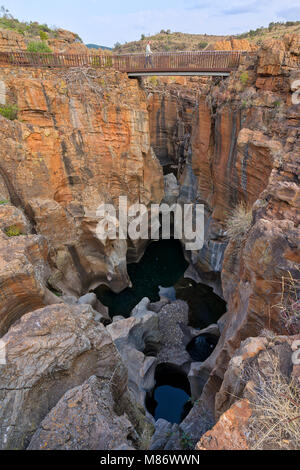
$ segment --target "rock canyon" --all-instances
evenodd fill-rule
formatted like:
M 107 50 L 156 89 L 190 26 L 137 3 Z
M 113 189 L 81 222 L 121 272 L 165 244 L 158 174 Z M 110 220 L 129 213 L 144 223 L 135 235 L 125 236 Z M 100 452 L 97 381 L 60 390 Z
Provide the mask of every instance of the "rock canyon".
M 60 69 L 0 66 L 0 105 L 18 109 L 14 121 L 0 115 L 0 353 L 0 420 L 0 449 L 153 450 L 296 449 L 300 441 L 300 315 L 299 306 L 300 106 L 293 98 L 300 80 L 300 35 L 287 35 L 280 39 L 266 40 L 257 48 L 235 43 L 233 49 L 247 49 L 238 68 L 227 77 L 153 77 L 149 79 L 129 79 L 126 74 L 109 68 L 76 68 Z M 100 240 L 97 235 L 97 208 L 104 202 L 117 205 L 120 196 L 126 196 L 131 204 L 189 203 L 205 205 L 205 237 L 203 249 L 189 252 L 178 242 L 170 265 L 164 264 L 158 250 L 155 254 L 157 273 L 164 276 L 153 295 L 142 295 L 128 314 L 122 293 L 136 286 L 132 268 L 143 261 L 154 245 L 145 240 Z M 169 419 L 154 412 L 159 390 L 181 402 L 179 418 Z M 65 32 L 51 44 L 56 51 L 84 52 L 85 46 L 76 42 L 75 37 Z M 22 38 L 16 33 L 0 32 L 0 50 L 24 49 Z M 268 433 L 268 420 L 270 430 L 280 416 L 271 413 L 289 413 L 277 434 Z M 101 294 L 103 290 L 116 297 L 117 315 Z M 175 270 L 175 257 L 182 257 L 176 280 L 166 281 Z M 274 408 L 264 411 L 264 400 Z M 200 296 L 202 303 L 193 305 Z

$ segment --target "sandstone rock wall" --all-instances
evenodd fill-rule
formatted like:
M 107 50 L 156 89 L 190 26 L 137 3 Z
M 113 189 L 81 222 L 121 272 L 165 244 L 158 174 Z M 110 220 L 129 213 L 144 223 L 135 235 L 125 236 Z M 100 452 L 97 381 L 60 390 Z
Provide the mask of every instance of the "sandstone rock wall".
M 199 102 L 197 121 L 192 138 L 192 156 L 191 165 L 197 178 L 198 197 L 204 201 L 209 222 L 206 243 L 196 262 L 198 268 L 210 271 L 215 269 L 215 246 L 219 243 L 221 255 L 218 269 L 222 274 L 222 284 L 223 294 L 228 306 L 227 313 L 222 324 L 222 333 L 218 346 L 202 368 L 202 373 L 210 376 L 203 392 L 203 399 L 214 408 L 214 394 L 220 387 L 229 361 L 242 340 L 250 336 L 257 336 L 265 327 L 281 333 L 285 331 L 277 306 L 280 300 L 282 276 L 299 278 L 299 183 L 300 143 L 298 130 L 300 117 L 298 105 L 293 105 L 291 83 L 300 76 L 295 66 L 300 51 L 294 46 L 299 39 L 295 38 L 266 42 L 258 53 L 258 60 L 250 59 L 241 65 L 240 69 L 228 79 L 211 88 Z M 249 231 L 237 241 L 228 242 L 226 238 L 226 220 L 235 206 L 240 200 L 252 208 L 252 222 Z
M 128 196 L 130 202 L 141 202 L 147 205 L 151 202 L 160 202 L 163 196 L 163 181 L 161 168 L 150 146 L 149 125 L 146 99 L 136 80 L 128 80 L 126 76 L 116 72 L 99 72 L 87 70 L 50 71 L 1 68 L 0 81 L 5 84 L 5 99 L 7 104 L 15 103 L 18 108 L 18 120 L 11 122 L 1 117 L 1 173 L 6 190 L 12 203 L 24 209 L 35 231 L 46 237 L 50 245 L 50 262 L 53 269 L 50 284 L 58 290 L 81 295 L 102 282 L 108 283 L 117 291 L 129 284 L 126 267 L 127 243 L 122 241 L 103 245 L 97 238 L 95 232 L 97 222 L 96 211 L 101 202 L 118 202 L 118 196 Z M 132 261 L 141 255 L 140 247 L 131 247 Z
M 26 50 L 26 44 L 23 36 L 18 33 L 9 30 L 1 29 L 0 32 L 0 52 L 8 52 L 12 50 Z
M 57 53 L 78 54 L 87 54 L 91 52 L 84 44 L 78 40 L 78 36 L 74 33 L 62 29 L 58 29 L 55 37 L 47 39 L 47 43 L 53 52 Z M 7 29 L 0 29 L 0 52 L 21 51 L 26 51 L 29 43 L 33 41 L 40 41 L 40 36 L 32 37 L 27 37 L 17 32 Z
M 148 107 L 150 122 L 150 128 L 151 144 L 160 162 L 165 168 L 165 173 L 173 172 L 178 176 L 182 173 L 189 149 L 193 117 L 197 101 L 199 87 L 203 80 L 196 77 L 192 78 L 184 77 L 155 77 L 145 82 L 145 88 L 148 94 Z

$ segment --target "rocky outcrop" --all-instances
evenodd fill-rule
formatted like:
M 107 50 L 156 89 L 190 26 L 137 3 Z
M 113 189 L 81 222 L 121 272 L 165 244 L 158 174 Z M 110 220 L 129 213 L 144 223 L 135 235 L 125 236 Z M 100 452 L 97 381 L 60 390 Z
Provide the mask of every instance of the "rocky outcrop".
M 217 450 L 280 449 L 294 449 L 298 438 L 295 431 L 298 427 L 297 421 L 299 417 L 299 367 L 295 358 L 300 344 L 299 335 L 293 337 L 281 336 L 276 336 L 267 330 L 262 336 L 245 340 L 230 361 L 219 392 L 216 397 L 216 408 L 220 417 L 215 426 L 202 437 L 196 448 L 200 450 Z
M 91 54 L 90 50 L 82 43 L 77 34 L 61 29 L 57 29 L 54 34 L 52 32 L 46 42 L 53 52 L 57 53 L 74 54 Z M 36 42 L 41 40 L 39 35 L 37 36 L 25 36 L 15 31 L 7 29 L 0 29 L 0 52 L 21 51 L 26 51 L 29 43 L 34 41 Z
M 8 52 L 12 50 L 26 50 L 26 44 L 23 36 L 20 34 L 13 31 L 8 30 L 4 29 L 0 29 L 0 52 Z
M 196 446 L 196 450 L 249 450 L 246 438 L 247 429 L 246 425 L 249 423 L 249 419 L 252 413 L 248 400 L 242 400 L 237 402 L 227 411 L 223 414 L 212 430 L 207 432 Z
M 96 402 L 102 393 L 102 400 L 108 399 L 112 404 L 95 425 L 99 432 L 105 434 L 105 429 L 113 423 L 121 428 L 129 423 L 122 417 L 119 422 L 112 409 L 114 397 L 119 404 L 121 416 L 125 412 L 126 406 L 122 407 L 119 402 L 123 400 L 128 403 L 127 390 L 127 372 L 109 334 L 102 324 L 94 322 L 94 312 L 90 306 L 67 306 L 62 304 L 45 308 L 23 316 L 2 339 L 5 349 L 6 364 L 1 365 L 0 401 L 1 428 L 0 439 L 2 449 L 21 449 L 26 447 L 42 421 L 53 408 L 57 406 L 46 420 L 48 424 L 42 427 L 45 433 L 51 423 L 55 428 L 52 433 L 58 432 L 59 420 L 65 418 L 69 423 L 73 422 L 73 432 L 75 432 L 75 419 L 84 427 L 84 418 L 88 419 L 84 407 L 89 405 L 89 400 L 96 406 Z M 78 443 L 75 437 L 68 445 L 82 449 L 90 441 L 86 441 L 82 435 L 83 440 Z M 75 418 L 74 414 L 68 415 L 64 410 L 68 403 L 78 407 L 78 413 Z M 59 401 L 67 391 L 82 385 L 82 387 L 71 392 L 57 405 Z M 66 433 L 56 440 L 56 446 L 65 439 Z M 43 438 L 38 432 L 39 438 L 35 436 L 33 446 Z M 49 433 L 49 448 L 54 444 Z M 87 384 L 81 385 L 93 375 Z M 134 417 L 133 410 L 129 419 Z
M 150 302 L 148 298 L 144 298 L 135 310 L 130 318 L 115 318 L 112 324 L 106 327 L 111 336 L 128 370 L 128 386 L 137 402 L 144 406 L 146 395 L 154 386 L 154 375 L 157 362 L 156 355 L 160 345 L 159 319 L 157 314 L 147 309 Z
M 48 245 L 44 236 L 31 234 L 31 227 L 29 222 L 22 211 L 14 206 L 3 200 L 0 209 L 0 279 L 1 289 L 0 318 L 0 336 L 6 333 L 10 326 L 24 314 L 52 303 L 59 303 L 58 299 L 47 287 L 47 280 L 50 276 L 51 272 L 48 262 Z
M 128 79 L 120 73 L 83 70 L 69 70 L 63 73 L 52 71 L 35 71 L 17 69 L 13 76 L 10 70 L 1 68 L 0 78 L 5 84 L 7 103 L 16 102 L 19 110 L 19 121 L 8 121 L 1 117 L 1 171 L 12 201 L 16 206 L 25 208 L 35 230 L 47 238 L 50 245 L 50 257 L 53 270 L 49 281 L 56 290 L 80 296 L 104 282 L 117 291 L 129 285 L 126 266 L 127 242 L 121 241 L 101 243 L 96 234 L 96 228 L 99 220 L 96 214 L 98 206 L 102 203 L 118 202 L 118 196 L 128 196 L 129 202 L 141 202 L 147 205 L 151 202 L 160 202 L 163 195 L 163 181 L 161 168 L 150 146 L 148 112 L 144 93 L 139 87 L 137 81 Z M 138 244 L 131 244 L 131 262 L 139 258 L 144 247 L 143 242 L 140 248 Z
M 274 43 L 265 43 L 259 53 L 258 70 L 251 58 L 241 65 L 240 70 L 225 81 L 206 90 L 200 98 L 197 116 L 192 138 L 192 157 L 186 169 L 186 178 L 190 181 L 189 171 L 196 175 L 195 188 L 199 199 L 205 203 L 207 220 L 206 229 L 206 243 L 195 262 L 202 277 L 205 271 L 209 282 L 211 273 L 222 272 L 222 289 L 228 308 L 220 340 L 213 354 L 202 366 L 202 374 L 211 375 L 202 395 L 214 408 L 214 401 L 210 399 L 220 387 L 229 361 L 242 340 L 250 336 L 258 335 L 264 327 L 272 328 L 276 331 L 284 331 L 278 309 L 273 306 L 278 304 L 282 276 L 298 276 L 299 249 L 298 242 L 299 237 L 298 218 L 299 204 L 298 193 L 299 161 L 299 141 L 295 127 L 299 121 L 299 108 L 291 103 L 291 81 L 298 75 L 293 66 L 296 56 L 293 46 L 295 39 L 276 42 L 278 52 L 274 52 Z M 250 231 L 238 241 L 227 242 L 226 233 L 226 219 L 240 200 L 253 209 L 253 217 Z M 273 62 L 281 64 L 279 69 L 280 87 L 278 81 L 269 81 L 267 91 L 263 88 L 261 79 L 273 72 L 262 68 L 264 63 L 273 63 L 269 56 L 273 56 Z
M 141 434 L 148 425 L 150 433 L 152 428 L 146 422 L 141 412 L 122 385 L 114 383 L 114 377 L 104 380 L 93 376 L 80 386 L 68 391 L 46 417 L 31 440 L 28 450 L 134 450 L 139 446 Z
M 232 38 L 228 39 L 225 39 L 221 41 L 217 41 L 209 48 L 216 51 L 223 51 L 221 50 L 228 51 L 232 50 L 235 51 L 247 51 L 252 52 L 257 50 L 258 46 L 255 44 L 250 42 L 246 39 L 239 39 Z
M 0 197 L 0 279 L 3 295 L 0 312 L 0 325 L 7 363 L 1 366 L 1 448 L 98 449 L 104 444 L 109 449 L 135 447 L 146 424 L 128 391 L 126 373 L 120 357 L 128 364 L 129 386 L 139 404 L 144 403 L 145 393 L 153 386 L 155 365 L 169 361 L 189 371 L 195 405 L 180 425 L 157 423 L 152 449 L 175 449 L 198 444 L 199 449 L 251 448 L 253 444 L 253 419 L 259 421 L 258 408 L 251 405 L 259 400 L 255 374 L 271 377 L 273 358 L 279 357 L 281 377 L 299 381 L 299 364 L 292 361 L 298 339 L 281 335 L 290 333 L 279 308 L 283 279 L 299 278 L 299 106 L 292 102 L 293 82 L 299 79 L 299 37 L 289 36 L 283 39 L 264 42 L 257 53 L 243 57 L 239 69 L 225 80 L 215 79 L 188 83 L 162 82 L 144 89 L 121 73 L 86 69 L 51 71 L 0 68 L 0 103 L 18 105 L 18 119 L 12 122 L 0 116 Z M 129 202 L 158 203 L 162 200 L 201 203 L 205 206 L 206 229 L 204 249 L 186 254 L 199 280 L 211 285 L 227 301 L 227 312 L 215 328 L 221 335 L 216 347 L 207 361 L 194 363 L 185 349 L 188 317 L 185 304 L 166 300 L 153 305 L 145 302 L 137 308 L 130 319 L 117 318 L 107 329 L 95 319 L 107 324 L 109 320 L 93 296 L 78 298 L 104 283 L 117 292 L 129 285 L 126 264 L 140 259 L 146 243 L 128 240 L 100 242 L 95 231 L 98 223 L 97 209 L 102 202 L 117 203 L 119 195 L 127 195 Z M 227 232 L 228 218 L 239 202 L 252 211 L 252 221 L 231 241 Z M 47 286 L 64 295 L 60 299 L 48 290 Z M 260 333 L 267 328 L 273 331 L 273 337 Z M 117 389 L 109 379 L 117 373 Z M 166 173 L 171 173 L 163 179 L 162 164 Z M 44 307 L 55 301 L 63 304 Z M 258 442 L 263 449 L 271 444 Z M 243 376 L 250 366 L 250 377 Z M 292 439 L 286 446 L 293 449 Z M 66 38 L 70 48 L 75 44 Z

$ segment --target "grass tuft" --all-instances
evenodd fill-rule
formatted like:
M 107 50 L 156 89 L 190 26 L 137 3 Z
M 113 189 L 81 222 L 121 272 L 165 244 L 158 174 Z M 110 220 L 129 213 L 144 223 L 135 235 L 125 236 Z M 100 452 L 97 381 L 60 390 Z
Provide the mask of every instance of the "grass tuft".
M 286 329 L 289 334 L 292 335 L 298 334 L 300 330 L 300 279 L 294 279 L 290 272 L 288 277 L 282 277 L 281 284 L 281 298 L 279 303 L 275 306 L 279 309 L 281 318 Z
M 245 203 L 241 202 L 234 208 L 226 223 L 226 235 L 229 240 L 240 241 L 242 237 L 246 234 L 249 229 L 251 225 L 252 219 L 252 209 L 248 209 Z

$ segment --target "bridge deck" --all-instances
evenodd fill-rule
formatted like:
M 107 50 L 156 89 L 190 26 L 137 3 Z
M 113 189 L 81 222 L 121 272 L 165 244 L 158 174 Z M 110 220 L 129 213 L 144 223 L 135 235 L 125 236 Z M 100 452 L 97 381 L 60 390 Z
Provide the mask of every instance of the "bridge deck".
M 144 54 L 126 54 L 120 55 L 114 54 L 108 55 L 104 54 L 94 55 L 43 53 L 32 53 L 25 51 L 12 51 L 10 52 L 0 52 L 0 66 L 39 67 L 59 68 L 70 67 L 82 67 L 86 66 L 105 69 L 112 68 L 126 73 L 130 76 L 161 75 L 227 75 L 238 67 L 243 51 L 204 51 L 182 52 L 154 53 L 150 56 Z

